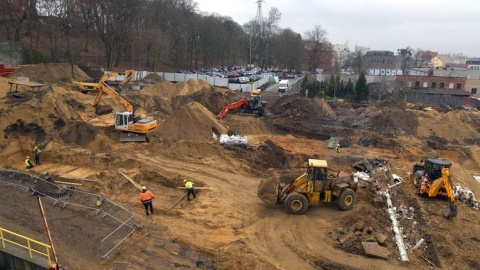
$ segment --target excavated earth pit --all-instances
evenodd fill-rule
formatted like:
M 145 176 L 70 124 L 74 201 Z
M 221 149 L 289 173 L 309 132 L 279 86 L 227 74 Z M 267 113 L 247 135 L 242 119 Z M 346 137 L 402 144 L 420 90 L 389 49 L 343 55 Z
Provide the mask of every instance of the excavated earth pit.
M 419 106 L 393 101 L 382 105 L 358 106 L 347 103 L 330 103 L 294 95 L 280 95 L 272 92 L 262 93 L 264 100 L 268 100 L 269 117 L 257 118 L 229 113 L 222 121 L 215 118 L 224 105 L 246 97 L 246 93 L 214 88 L 200 80 L 174 84 L 161 80 L 157 83 L 147 85 L 140 91 L 127 91 L 126 96 L 135 106 L 135 114 L 156 118 L 160 125 L 149 135 L 149 143 L 120 143 L 118 134 L 113 128 L 113 112 L 124 109 L 107 95 L 100 102 L 106 109 L 99 115 L 93 106 L 94 96 L 76 92 L 67 81 L 78 80 L 84 75 L 55 70 L 56 64 L 49 68 L 32 66 L 32 70 L 41 69 L 41 78 L 51 86 L 36 93 L 20 90 L 25 98 L 15 98 L 8 95 L 8 79 L 0 77 L 0 143 L 2 167 L 25 173 L 22 162 L 36 144 L 42 149 L 42 164 L 28 171 L 28 175 L 39 176 L 46 171 L 58 182 L 71 183 L 59 186 L 60 190 L 73 186 L 72 196 L 61 196 L 89 210 L 80 210 L 70 204 L 63 208 L 61 203 L 53 204 L 53 199 L 44 198 L 46 214 L 60 261 L 72 269 L 98 268 L 107 269 L 404 269 L 433 267 L 427 260 L 445 269 L 477 269 L 480 263 L 476 253 L 479 212 L 462 204 L 456 219 L 448 220 L 441 215 L 447 202 L 443 199 L 419 198 L 408 178 L 413 164 L 423 157 L 443 157 L 452 161 L 455 180 L 480 195 L 480 184 L 470 176 L 480 171 L 479 131 L 480 115 L 477 111 L 451 110 L 422 111 Z M 427 245 L 415 250 L 408 249 L 409 262 L 399 261 L 385 207 L 374 204 L 375 194 L 371 183 L 360 180 L 356 206 L 350 211 L 341 211 L 334 205 L 323 205 L 310 208 L 304 216 L 289 215 L 282 205 L 267 205 L 256 196 L 261 180 L 287 182 L 303 173 L 308 158 L 327 159 L 331 172 L 340 171 L 355 172 L 353 164 L 364 159 L 385 161 L 386 174 L 394 173 L 404 178 L 392 198 L 394 205 L 408 209 L 398 213 L 409 246 L 413 246 L 421 236 L 427 238 Z M 11 177 L 1 174 L 0 191 L 4 204 L 0 211 L 0 226 L 42 241 L 47 242 L 35 199 L 25 188 L 5 181 Z M 115 204 L 134 217 L 126 223 L 135 230 L 107 258 L 102 256 L 131 230 L 126 225 L 104 244 L 100 241 L 121 224 L 117 220 L 97 214 L 97 198 L 107 199 L 100 209 L 110 210 Z M 140 191 L 119 173 L 118 168 L 140 185 L 145 185 L 155 194 L 153 219 L 148 219 L 137 197 Z M 389 254 L 384 260 L 365 257 L 359 238 L 366 240 L 374 235 L 383 235 L 382 242 Z M 228 133 L 248 137 L 249 146 L 224 147 L 213 139 L 213 133 Z M 181 188 L 184 178 L 192 179 L 200 188 L 194 201 L 187 202 Z M 351 230 L 357 240 L 340 243 L 332 235 Z M 338 138 L 341 148 L 340 154 L 326 147 L 331 136 Z M 21 75 L 40 81 L 35 72 L 25 69 Z M 129 219 L 129 214 L 121 215 L 121 219 Z M 22 177 L 12 177 L 21 183 Z

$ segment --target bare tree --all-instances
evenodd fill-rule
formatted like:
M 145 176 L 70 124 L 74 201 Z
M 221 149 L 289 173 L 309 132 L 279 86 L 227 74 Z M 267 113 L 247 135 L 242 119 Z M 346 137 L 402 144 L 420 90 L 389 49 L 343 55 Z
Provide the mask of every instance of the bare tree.
M 401 65 L 401 69 L 403 73 L 404 75 L 406 71 L 406 70 L 412 67 L 412 66 L 414 62 L 414 56 L 413 58 L 414 53 L 413 49 L 409 46 L 405 47 L 407 48 L 398 49 L 397 51 L 400 57 Z
M 350 53 L 347 57 L 346 64 L 347 67 L 351 67 L 356 74 L 360 74 L 361 72 L 365 70 L 366 65 L 365 58 L 366 54 L 369 49 L 368 48 L 356 45 L 354 51 Z
M 303 61 L 303 50 L 304 52 L 303 41 L 301 35 L 295 32 L 290 29 L 284 29 L 277 37 L 275 41 L 276 44 L 273 57 L 279 61 L 283 64 L 285 64 L 285 68 L 290 69 L 300 69 Z
M 325 48 L 328 43 L 326 36 L 326 30 L 319 25 L 317 25 L 311 30 L 305 33 L 306 39 L 306 45 L 308 48 L 308 66 L 311 71 L 315 71 L 319 65 L 321 53 Z

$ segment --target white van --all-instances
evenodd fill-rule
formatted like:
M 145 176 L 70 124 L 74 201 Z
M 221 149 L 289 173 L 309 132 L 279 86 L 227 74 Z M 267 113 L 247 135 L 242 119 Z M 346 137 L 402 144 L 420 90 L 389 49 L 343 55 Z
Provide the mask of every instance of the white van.
M 287 92 L 289 85 L 289 80 L 281 80 L 279 83 L 278 87 L 278 91 L 279 93 L 283 93 Z

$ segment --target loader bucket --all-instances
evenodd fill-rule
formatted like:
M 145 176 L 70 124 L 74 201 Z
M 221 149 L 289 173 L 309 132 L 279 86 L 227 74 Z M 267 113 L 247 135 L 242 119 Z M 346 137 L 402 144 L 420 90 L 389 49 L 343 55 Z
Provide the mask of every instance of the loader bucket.
M 120 136 L 120 141 L 123 142 L 145 142 L 146 140 L 146 135 L 144 134 L 133 133 L 127 132 L 122 132 Z

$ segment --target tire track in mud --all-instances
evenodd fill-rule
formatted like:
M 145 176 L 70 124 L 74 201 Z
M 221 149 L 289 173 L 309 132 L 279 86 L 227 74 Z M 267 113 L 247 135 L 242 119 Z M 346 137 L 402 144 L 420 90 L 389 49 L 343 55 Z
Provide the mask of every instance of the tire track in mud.
M 257 249 L 259 257 L 265 256 L 262 250 L 266 250 L 270 251 L 270 256 L 274 256 L 273 262 L 279 262 L 280 267 L 276 269 L 406 269 L 399 266 L 396 266 L 384 261 L 346 253 L 336 249 L 330 243 L 328 231 L 334 228 L 328 221 L 335 210 L 330 209 L 319 216 L 319 211 L 315 211 L 314 215 L 299 216 L 295 216 L 280 212 L 274 213 L 269 217 L 261 220 L 247 229 L 247 242 L 253 246 L 262 246 L 261 250 Z
M 165 171 L 184 174 L 199 179 L 204 178 L 209 180 L 203 181 L 223 194 L 218 203 L 227 206 L 214 209 L 219 212 L 214 214 L 232 220 L 224 224 L 235 227 L 235 236 L 230 243 L 216 243 L 222 246 L 219 257 L 229 257 L 229 254 L 237 254 L 239 261 L 243 260 L 263 269 L 404 269 L 400 266 L 391 264 L 385 261 L 346 253 L 335 248 L 331 242 L 328 232 L 334 229 L 334 224 L 329 222 L 332 218 L 336 218 L 349 213 L 340 212 L 334 207 L 319 207 L 322 209 L 314 209 L 302 216 L 288 215 L 281 206 L 269 208 L 262 203 L 256 196 L 256 190 L 260 179 L 241 173 L 223 171 L 212 165 L 166 159 L 160 156 L 154 157 L 142 154 L 136 154 L 136 157 L 153 166 L 159 166 Z M 235 203 L 230 202 L 234 196 Z M 189 221 L 193 219 L 186 216 Z

